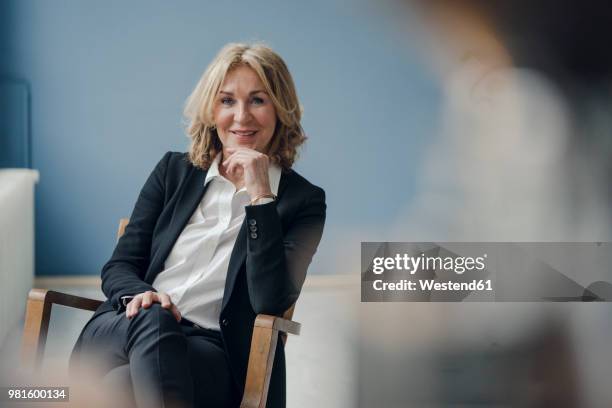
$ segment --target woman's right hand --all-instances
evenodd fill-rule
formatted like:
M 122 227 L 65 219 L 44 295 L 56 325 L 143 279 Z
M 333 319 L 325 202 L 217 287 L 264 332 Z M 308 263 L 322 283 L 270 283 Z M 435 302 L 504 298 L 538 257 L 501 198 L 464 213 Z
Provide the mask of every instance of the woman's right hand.
M 130 302 L 126 305 L 126 316 L 129 320 L 136 315 L 141 308 L 148 309 L 154 303 L 160 303 L 162 308 L 168 309 L 179 323 L 181 319 L 181 315 L 175 304 L 173 304 L 169 295 L 163 292 L 147 291 L 134 296 Z

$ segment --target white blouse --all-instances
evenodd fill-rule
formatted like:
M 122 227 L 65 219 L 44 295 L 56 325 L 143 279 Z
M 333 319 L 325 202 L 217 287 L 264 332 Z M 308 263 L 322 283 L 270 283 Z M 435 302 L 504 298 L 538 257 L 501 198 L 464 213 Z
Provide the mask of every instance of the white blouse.
M 180 311 L 182 316 L 202 327 L 219 330 L 219 320 L 227 272 L 232 251 L 245 216 L 245 207 L 251 202 L 245 187 L 237 191 L 231 182 L 219 174 L 218 168 L 220 155 L 218 155 L 207 172 L 204 185 L 210 183 L 201 201 L 178 238 L 164 265 L 164 270 L 159 273 L 152 284 L 158 292 L 166 292 Z M 277 195 L 281 172 L 280 166 L 271 164 L 268 173 L 272 193 Z M 259 204 L 263 204 L 272 200 L 260 200 Z

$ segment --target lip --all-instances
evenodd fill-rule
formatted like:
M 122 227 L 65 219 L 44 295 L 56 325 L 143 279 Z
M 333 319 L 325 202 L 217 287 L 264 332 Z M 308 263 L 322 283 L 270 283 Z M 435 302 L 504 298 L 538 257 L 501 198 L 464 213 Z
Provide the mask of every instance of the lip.
M 254 136 L 257 132 L 259 130 L 251 129 L 239 129 L 237 130 L 230 130 L 230 133 L 240 137 L 249 137 Z

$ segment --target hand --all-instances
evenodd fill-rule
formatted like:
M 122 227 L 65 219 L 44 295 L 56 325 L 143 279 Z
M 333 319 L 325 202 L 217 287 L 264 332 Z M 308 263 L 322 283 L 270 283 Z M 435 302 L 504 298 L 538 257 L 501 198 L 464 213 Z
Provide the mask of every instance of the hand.
M 154 303 L 160 303 L 162 307 L 169 310 L 174 316 L 179 323 L 181 319 L 181 315 L 177 307 L 173 304 L 169 294 L 161 292 L 146 291 L 148 292 L 141 293 L 135 296 L 126 306 L 126 316 L 129 320 L 136 315 L 141 307 L 147 310 Z
M 256 197 L 267 194 L 271 194 L 268 171 L 269 165 L 269 160 L 268 156 L 255 150 L 247 148 L 242 147 L 238 148 L 225 148 L 224 151 L 228 153 L 228 157 L 224 157 L 223 165 L 227 174 L 234 176 L 238 176 L 242 175 L 247 192 L 252 200 Z

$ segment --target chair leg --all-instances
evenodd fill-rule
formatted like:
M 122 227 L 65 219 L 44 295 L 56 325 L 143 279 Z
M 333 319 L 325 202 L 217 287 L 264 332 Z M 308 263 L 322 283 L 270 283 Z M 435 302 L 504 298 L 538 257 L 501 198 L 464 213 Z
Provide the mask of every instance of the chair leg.
M 271 327 L 260 327 L 256 325 L 253 331 L 251 347 L 249 358 L 247 375 L 243 397 L 240 408 L 265 408 L 266 404 L 271 373 L 275 355 L 278 337 L 278 330 Z
M 23 368 L 37 370 L 41 364 L 48 331 L 52 304 L 45 301 L 47 290 L 39 289 L 32 289 L 29 293 L 27 302 L 25 320 L 21 348 L 21 360 Z

